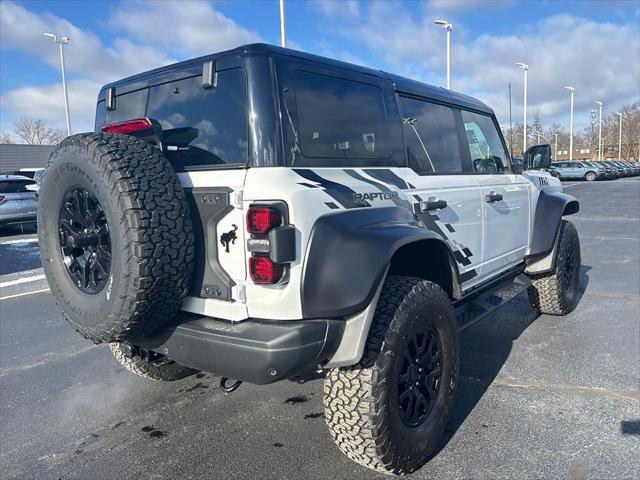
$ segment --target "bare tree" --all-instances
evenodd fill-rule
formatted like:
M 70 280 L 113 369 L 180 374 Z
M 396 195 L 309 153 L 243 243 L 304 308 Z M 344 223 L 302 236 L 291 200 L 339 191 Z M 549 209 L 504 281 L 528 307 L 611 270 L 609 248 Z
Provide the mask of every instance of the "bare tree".
M 24 143 L 36 145 L 51 145 L 59 143 L 65 136 L 62 131 L 49 127 L 45 126 L 43 121 L 40 119 L 31 120 L 33 119 L 21 118 L 15 125 L 15 133 Z
M 4 133 L 5 132 L 0 132 L 0 144 L 7 144 L 14 143 L 14 141 L 10 134 Z

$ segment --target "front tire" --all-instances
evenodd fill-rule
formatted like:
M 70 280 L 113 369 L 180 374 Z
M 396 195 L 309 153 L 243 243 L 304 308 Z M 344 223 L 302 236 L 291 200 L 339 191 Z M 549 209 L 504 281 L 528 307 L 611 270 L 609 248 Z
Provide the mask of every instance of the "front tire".
M 382 473 L 400 475 L 411 474 L 427 462 L 442 438 L 452 408 L 458 373 L 458 332 L 452 305 L 446 293 L 437 284 L 412 277 L 390 276 L 383 287 L 362 359 L 356 366 L 332 369 L 325 379 L 324 392 L 325 417 L 334 441 L 343 453 L 359 464 Z
M 589 172 L 585 175 L 585 179 L 588 181 L 593 181 L 597 180 L 597 174 L 593 172 Z
M 562 220 L 559 243 L 555 261 L 555 268 L 550 273 L 534 277 L 528 291 L 530 303 L 539 313 L 553 315 L 565 315 L 574 310 L 579 299 L 580 289 L 580 277 L 581 255 L 579 237 L 575 227 L 570 221 Z

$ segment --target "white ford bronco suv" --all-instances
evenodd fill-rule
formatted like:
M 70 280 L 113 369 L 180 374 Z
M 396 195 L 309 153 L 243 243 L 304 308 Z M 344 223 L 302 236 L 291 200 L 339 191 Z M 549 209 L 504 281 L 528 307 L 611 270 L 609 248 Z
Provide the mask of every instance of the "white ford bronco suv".
M 147 72 L 103 87 L 98 96 L 95 131 L 66 138 L 53 153 L 40 190 L 39 239 L 46 278 L 63 315 L 80 334 L 97 343 L 108 343 L 118 361 L 134 373 L 156 380 L 175 380 L 203 370 L 220 376 L 223 391 L 232 391 L 243 381 L 264 385 L 310 370 L 325 369 L 324 403 L 329 430 L 340 450 L 353 460 L 377 471 L 400 475 L 416 471 L 434 454 L 447 424 L 456 389 L 459 358 L 458 332 L 527 289 L 532 307 L 545 314 L 565 315 L 574 309 L 580 294 L 580 245 L 575 226 L 562 218 L 579 210 L 577 199 L 562 193 L 560 182 L 543 170 L 550 165 L 550 146 L 534 146 L 525 153 L 525 172 L 515 172 L 493 111 L 474 98 L 383 72 L 273 46 L 254 44 Z

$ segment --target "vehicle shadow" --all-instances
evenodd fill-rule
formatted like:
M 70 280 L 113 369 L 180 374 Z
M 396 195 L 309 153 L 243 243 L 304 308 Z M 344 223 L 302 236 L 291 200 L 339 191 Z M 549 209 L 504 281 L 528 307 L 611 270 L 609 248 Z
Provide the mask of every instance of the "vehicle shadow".
M 522 334 L 539 316 L 529 303 L 527 293 L 524 292 L 488 317 L 462 332 L 460 336 L 460 355 L 459 378 L 455 400 L 450 419 L 443 438 L 433 455 L 437 455 L 448 443 L 484 395 L 487 390 L 497 377 L 512 351 L 513 344 Z M 582 264 L 580 275 L 581 283 L 579 299 L 583 296 L 589 282 L 588 272 L 593 268 Z

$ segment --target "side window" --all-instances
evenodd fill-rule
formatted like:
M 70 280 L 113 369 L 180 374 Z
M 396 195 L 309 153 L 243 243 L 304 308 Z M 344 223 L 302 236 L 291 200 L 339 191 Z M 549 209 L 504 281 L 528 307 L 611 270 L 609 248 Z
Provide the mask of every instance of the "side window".
M 502 173 L 509 172 L 510 170 L 508 157 L 492 117 L 485 115 L 462 110 L 462 114 L 467 142 L 472 162 L 473 170 L 478 173 Z
M 206 89 L 202 87 L 202 77 L 198 76 L 154 86 L 149 89 L 149 102 L 146 116 L 153 121 L 157 121 L 162 130 L 162 139 L 163 149 L 168 160 L 178 169 L 187 166 L 200 166 L 230 164 L 246 164 L 248 159 L 248 124 L 246 78 L 243 70 L 237 68 L 217 72 L 217 87 Z
M 298 119 L 300 148 L 304 157 L 312 158 L 345 159 L 341 164 L 348 164 L 348 159 L 389 159 L 393 149 L 382 92 L 378 86 L 358 82 L 299 70 L 295 74 L 295 89 Z
M 461 149 L 456 122 L 456 112 L 449 107 L 420 100 L 404 97 L 399 97 L 400 107 L 409 166 L 418 173 L 434 173 L 438 174 L 459 173 L 463 171 Z

